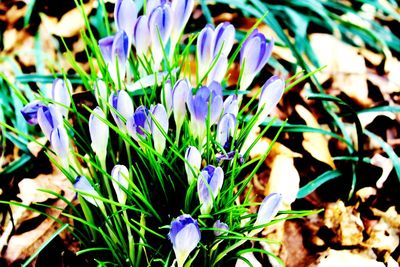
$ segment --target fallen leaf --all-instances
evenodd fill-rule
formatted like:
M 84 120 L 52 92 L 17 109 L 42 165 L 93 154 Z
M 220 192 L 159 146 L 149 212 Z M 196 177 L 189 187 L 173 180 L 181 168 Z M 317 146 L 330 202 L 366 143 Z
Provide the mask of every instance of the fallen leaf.
M 50 17 L 42 13 L 40 15 L 43 23 L 47 30 L 52 34 L 63 37 L 71 37 L 78 34 L 81 30 L 85 28 L 85 22 L 81 12 L 80 8 L 74 8 L 63 15 L 59 22 L 56 17 Z M 83 6 L 84 12 L 87 16 L 90 13 L 93 7 L 93 1 L 91 1 Z
M 382 169 L 382 173 L 380 177 L 377 181 L 376 184 L 377 188 L 381 188 L 383 187 L 383 183 L 386 181 L 394 167 L 393 164 L 392 160 L 383 156 L 378 153 L 371 158 L 371 164 L 375 166 L 379 167 Z
M 309 152 L 314 158 L 325 163 L 329 165 L 334 169 L 336 168 L 329 150 L 328 141 L 325 136 L 319 133 L 309 132 L 304 132 L 303 135 L 304 139 L 302 143 L 305 150 Z M 321 128 L 317 121 L 314 117 L 312 113 L 310 112 L 304 107 L 300 105 L 295 105 L 295 109 L 299 115 L 306 123 L 306 125 L 315 128 Z
M 37 157 L 40 152 L 41 150 L 42 152 L 43 147 L 47 142 L 47 138 L 45 137 L 41 137 L 36 139 L 36 142 L 32 142 L 32 141 L 27 144 L 27 147 L 31 154 Z
M 337 250 L 329 249 L 327 252 L 323 253 L 317 266 L 320 267 L 353 267 L 357 266 L 368 267 L 385 267 L 384 263 L 376 261 L 376 259 L 371 257 L 369 254 L 365 253 L 361 254 L 357 253 L 347 250 Z

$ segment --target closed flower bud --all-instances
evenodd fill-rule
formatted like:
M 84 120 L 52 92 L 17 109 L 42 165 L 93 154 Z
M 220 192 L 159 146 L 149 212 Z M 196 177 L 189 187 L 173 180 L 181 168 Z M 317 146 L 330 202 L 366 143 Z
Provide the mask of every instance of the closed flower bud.
M 186 116 L 186 101 L 191 90 L 192 89 L 188 79 L 182 79 L 178 81 L 177 82 L 174 87 L 172 93 L 172 109 L 174 114 L 174 118 L 177 130 L 178 134 L 179 133 L 183 123 Z
M 208 24 L 207 26 L 202 29 L 198 37 L 197 42 L 197 51 L 196 49 L 197 54 L 198 74 L 200 78 L 204 78 L 203 77 L 207 72 L 211 65 L 212 60 L 214 57 L 213 49 L 214 39 L 214 31 L 213 26 Z
M 217 131 L 216 141 L 219 142 L 224 149 L 227 150 L 230 148 L 230 141 L 234 134 L 236 127 L 236 119 L 234 115 L 229 113 L 228 113 L 224 115 L 223 115 L 218 124 Z
M 259 113 L 258 121 L 259 123 L 257 125 L 265 120 L 267 117 L 276 106 L 279 102 L 283 94 L 285 84 L 283 80 L 276 76 L 271 76 L 273 77 L 269 78 L 263 86 L 261 90 L 258 106 L 257 113 Z
M 198 178 L 197 183 L 197 187 L 199 199 L 201 205 L 200 210 L 201 214 L 209 214 L 213 206 L 213 202 L 219 193 L 219 192 L 222 187 L 223 182 L 224 178 L 224 173 L 221 167 L 216 167 L 209 165 L 202 170 Z
M 201 166 L 201 162 L 202 160 L 200 152 L 195 147 L 191 146 L 189 146 L 186 151 L 185 156 L 185 161 L 186 159 L 185 165 L 185 169 L 187 176 L 189 186 L 195 179 L 193 178 L 197 177 Z
M 157 152 L 162 155 L 166 145 L 166 139 L 165 135 L 167 134 L 169 125 L 168 116 L 164 107 L 162 104 L 158 104 L 151 108 L 151 112 L 153 115 L 153 119 L 151 119 L 151 131 L 153 139 L 154 147 Z
M 141 15 L 137 20 L 134 28 L 133 41 L 136 51 L 137 56 L 142 58 L 143 56 L 147 56 L 150 49 L 151 41 L 150 35 L 150 31 L 148 25 L 148 16 L 144 15 Z
M 112 183 L 117 196 L 118 202 L 121 204 L 125 204 L 127 196 L 125 191 L 128 190 L 129 186 L 129 172 L 127 168 L 123 165 L 115 165 L 111 172 L 112 180 L 113 178 Z
M 114 14 L 115 22 L 117 27 L 117 31 L 125 31 L 129 39 L 129 43 L 132 44 L 133 32 L 137 17 L 137 10 L 135 4 L 132 0 L 117 0 L 116 4 L 115 5 Z
M 254 78 L 261 70 L 265 65 L 271 55 L 274 44 L 273 39 L 267 44 L 265 36 L 256 29 L 247 37 L 247 38 L 242 47 L 240 53 L 240 63 L 242 67 L 242 77 L 240 83 L 240 90 L 245 90 L 249 87 L 252 82 Z
M 65 169 L 68 165 L 69 149 L 69 137 L 66 131 L 62 125 L 60 125 L 53 129 L 51 133 L 50 138 L 50 142 L 55 153 L 60 159 L 63 166 Z
M 228 22 L 223 22 L 218 25 L 215 30 L 214 51 L 213 53 L 215 57 L 220 51 L 221 49 L 221 54 L 228 56 L 233 46 L 233 45 L 235 38 L 235 29 L 233 25 Z
M 70 107 L 71 101 L 71 91 L 72 87 L 71 83 L 67 78 L 65 81 L 62 79 L 55 79 L 52 84 L 51 97 L 56 103 L 55 104 L 57 108 L 65 118 L 68 114 L 68 108 Z
M 107 105 L 106 104 L 108 97 L 108 90 L 106 85 L 103 80 L 99 79 L 98 78 L 94 84 L 94 93 L 96 100 L 98 104 L 102 109 L 105 113 Z
M 222 97 L 222 88 L 220 84 L 216 82 L 212 82 L 209 86 L 203 86 L 199 88 L 195 95 L 190 92 L 188 96 L 187 104 L 191 115 L 191 129 L 194 135 L 202 141 L 204 137 L 205 133 L 206 121 L 209 111 L 210 106 L 210 126 L 214 124 L 218 119 L 222 111 L 223 106 Z
M 63 125 L 63 119 L 61 114 L 57 108 L 52 104 L 48 105 L 50 106 L 43 106 L 38 109 L 37 115 L 37 119 L 38 123 L 46 137 L 50 140 L 50 136 L 52 131 L 57 127 Z
M 129 39 L 127 34 L 123 31 L 119 31 L 115 36 L 107 37 L 104 38 L 99 41 L 99 46 L 104 60 L 107 66 L 109 73 L 115 84 L 119 84 L 118 80 L 122 81 L 125 79 L 126 69 L 126 65 L 128 57 L 129 49 Z
M 37 116 L 38 110 L 44 106 L 44 105 L 41 101 L 37 100 L 35 100 L 25 105 L 21 110 L 21 112 L 24 118 L 28 123 L 32 125 L 36 125 L 38 123 Z
M 107 154 L 107 147 L 109 136 L 109 129 L 108 125 L 101 120 L 102 119 L 106 120 L 106 116 L 100 107 L 96 107 L 93 111 L 89 118 L 89 129 L 91 140 L 91 146 L 93 150 L 103 163 Z
M 184 28 L 187 23 L 189 19 L 194 6 L 194 0 L 174 0 L 171 5 L 172 15 L 173 24 L 171 34 L 171 51 L 173 52 L 181 34 L 183 32 Z
M 99 196 L 98 192 L 94 189 L 92 185 L 89 181 L 85 176 L 78 176 L 75 181 L 74 186 L 75 189 L 85 193 L 81 195 L 85 200 L 95 206 L 100 207 L 98 206 L 103 206 L 103 203 L 101 202 L 97 199 Z
M 221 229 L 219 230 L 214 230 L 214 235 L 216 236 L 225 235 L 228 233 L 224 232 L 229 230 L 229 228 L 227 224 L 222 222 L 219 220 L 218 220 L 213 224 L 213 228 Z M 223 231 L 220 231 L 221 230 Z
M 256 222 L 254 223 L 254 227 L 256 227 L 269 223 L 277 214 L 280 208 L 282 201 L 282 194 L 278 193 L 271 193 L 271 194 L 265 197 L 260 206 L 259 209 L 257 216 Z M 253 236 L 258 233 L 262 231 L 262 228 L 255 228 L 250 234 L 250 236 Z
M 145 107 L 143 106 L 139 106 L 134 113 L 133 117 L 129 118 L 126 125 L 128 132 L 133 138 L 134 140 L 139 141 L 140 141 L 139 135 L 143 138 L 147 138 L 146 132 L 150 133 L 150 128 L 151 118 L 149 114 L 149 110 Z
M 199 242 L 201 238 L 201 233 L 197 221 L 193 219 L 190 215 L 185 214 L 178 217 L 171 222 L 171 228 L 168 234 L 168 236 L 172 243 L 175 254 L 178 267 L 183 267 L 186 260 L 191 252 L 195 249 Z
M 169 4 L 164 4 L 159 6 L 152 11 L 150 15 L 148 24 L 149 26 L 151 41 L 151 47 L 154 63 L 153 70 L 157 71 L 162 60 L 164 56 L 163 52 L 170 36 L 172 28 L 172 15 L 171 9 Z
M 123 90 L 119 90 L 119 91 L 111 94 L 109 98 L 109 104 L 126 120 L 132 118 L 134 111 L 132 100 L 127 92 Z M 120 130 L 124 130 L 126 129 L 125 124 L 121 119 L 117 113 L 115 113 L 113 109 L 111 109 L 111 113 L 116 123 Z
M 223 113 L 225 114 L 230 113 L 237 117 L 239 109 L 238 97 L 235 95 L 231 95 L 227 97 L 224 102 L 224 109 Z

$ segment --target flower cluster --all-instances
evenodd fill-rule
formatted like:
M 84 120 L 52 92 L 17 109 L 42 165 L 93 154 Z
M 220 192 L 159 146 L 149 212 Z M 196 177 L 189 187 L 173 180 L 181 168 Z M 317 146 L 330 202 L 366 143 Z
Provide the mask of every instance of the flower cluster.
M 119 233 L 110 230 L 114 224 L 120 226 L 122 222 L 109 220 L 111 213 L 125 216 L 129 243 L 134 239 L 134 232 L 138 233 L 138 242 L 143 242 L 146 225 L 140 221 L 140 231 L 129 221 L 139 217 L 159 218 L 158 227 L 162 226 L 162 218 L 158 213 L 154 198 L 166 196 L 165 201 L 178 196 L 182 181 L 188 204 L 178 208 L 186 212 L 172 221 L 168 236 L 172 244 L 178 266 L 182 266 L 201 240 L 201 228 L 211 228 L 216 238 L 223 238 L 236 228 L 222 221 L 228 217 L 215 215 L 228 203 L 235 205 L 236 201 L 221 201 L 224 197 L 239 198 L 232 193 L 234 187 L 240 185 L 235 180 L 233 168 L 244 163 L 243 155 L 253 142 L 247 138 L 249 129 L 243 131 L 243 117 L 239 111 L 243 92 L 250 87 L 255 77 L 267 63 L 273 48 L 273 40 L 268 42 L 264 35 L 254 29 L 240 47 L 241 80 L 236 83 L 241 95 L 231 92 L 225 97 L 226 90 L 224 80 L 229 69 L 229 56 L 236 41 L 234 26 L 227 22 L 215 26 L 207 25 L 198 33 L 196 48 L 197 67 L 195 77 L 184 75 L 177 62 L 181 60 L 177 46 L 194 6 L 194 0 L 148 0 L 145 8 L 141 14 L 132 0 L 117 0 L 114 13 L 116 34 L 102 39 L 97 43 L 102 56 L 96 60 L 104 63 L 92 84 L 92 90 L 98 106 L 92 107 L 90 116 L 87 120 L 91 151 L 81 157 L 90 166 L 86 172 L 78 165 L 72 148 L 78 142 L 65 127 L 70 109 L 72 86 L 68 79 L 55 79 L 50 99 L 37 100 L 24 107 L 22 113 L 29 124 L 38 124 L 50 142 L 55 153 L 61 160 L 65 172 L 76 179 L 72 181 L 81 201 L 85 201 L 100 209 L 106 219 L 104 224 L 113 241 L 117 242 Z M 283 94 L 285 82 L 277 76 L 272 76 L 264 84 L 259 95 L 257 112 L 249 125 L 257 127 L 264 122 Z M 251 238 L 278 213 L 282 197 L 277 192 L 266 197 L 259 209 L 258 217 L 243 234 Z M 143 90 L 143 94 L 131 95 L 128 89 L 133 81 Z M 125 210 L 130 208 L 136 211 L 137 206 L 143 211 L 133 216 Z M 147 182 L 155 188 L 155 196 L 149 193 Z M 213 218 L 212 223 L 201 221 L 201 218 Z M 143 88 L 148 86 L 153 87 L 148 95 Z M 149 174 L 156 175 L 156 179 L 144 177 Z M 130 260 L 134 262 L 134 255 L 128 252 Z M 168 212 L 168 219 L 175 215 Z M 122 149 L 122 142 L 127 146 Z

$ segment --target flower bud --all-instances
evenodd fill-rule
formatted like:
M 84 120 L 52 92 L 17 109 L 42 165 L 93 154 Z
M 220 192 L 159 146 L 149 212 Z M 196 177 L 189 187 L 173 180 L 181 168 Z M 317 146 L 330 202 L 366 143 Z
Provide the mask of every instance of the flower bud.
M 148 25 L 148 16 L 144 15 L 141 15 L 137 20 L 134 29 L 133 40 L 136 51 L 137 56 L 142 58 L 144 56 L 148 55 L 148 54 L 150 47 L 151 42 L 150 35 L 150 31 Z
M 237 117 L 239 109 L 238 98 L 236 95 L 231 95 L 227 97 L 224 102 L 224 109 L 223 113 L 225 114 L 230 113 Z
M 66 131 L 62 125 L 58 125 L 60 126 L 55 127 L 51 133 L 50 138 L 50 142 L 55 153 L 60 159 L 63 166 L 63 167 L 67 167 L 68 165 L 69 149 L 69 137 Z
M 174 52 L 175 48 L 180 36 L 184 29 L 189 19 L 194 6 L 194 0 L 174 0 L 171 5 L 172 15 L 173 24 L 171 34 L 171 51 Z
M 219 142 L 224 149 L 227 150 L 230 148 L 230 140 L 234 135 L 234 134 L 236 127 L 236 119 L 234 115 L 229 113 L 223 115 L 218 124 L 217 131 L 216 141 Z
M 169 80 L 167 80 L 164 85 L 163 90 L 162 88 L 160 99 L 161 97 L 161 102 L 164 106 L 167 112 L 168 118 L 169 118 L 172 112 L 172 104 L 173 102 L 171 81 Z
M 213 53 L 214 57 L 217 56 L 221 49 L 221 54 L 228 56 L 233 46 L 233 45 L 235 38 L 235 29 L 233 25 L 228 22 L 223 22 L 218 25 L 215 30 L 214 50 Z
M 137 10 L 135 4 L 132 0 L 117 0 L 114 11 L 114 17 L 117 29 L 117 31 L 125 31 L 128 37 L 129 41 L 129 47 L 132 43 L 133 33 L 137 17 Z
M 264 67 L 272 53 L 272 50 L 274 45 L 274 41 L 272 40 L 267 44 L 265 36 L 256 29 L 247 37 L 247 38 L 242 47 L 240 53 L 240 63 L 242 67 L 242 74 L 239 88 L 241 90 L 245 90 L 249 87 L 252 82 L 254 78 L 261 70 Z
M 55 105 L 64 117 L 67 117 L 68 113 L 68 108 L 70 107 L 71 101 L 71 92 L 72 86 L 71 82 L 67 79 L 66 80 L 60 79 L 58 78 L 53 81 L 51 93 L 51 98 L 56 102 Z
M 225 235 L 228 233 L 224 232 L 229 230 L 229 228 L 227 224 L 222 222 L 219 220 L 218 220 L 213 224 L 213 228 L 221 229 L 223 231 L 215 230 L 214 231 L 214 235 L 216 236 Z
M 107 110 L 106 106 L 107 108 L 106 102 L 108 98 L 108 90 L 106 85 L 104 81 L 98 78 L 94 84 L 94 93 L 96 100 L 98 104 L 102 109 L 104 112 Z
M 100 107 L 96 107 L 93 111 L 89 118 L 89 129 L 91 140 L 91 146 L 93 150 L 103 163 L 107 154 L 107 147 L 109 136 L 109 129 L 108 125 L 101 120 L 102 119 L 106 120 L 106 116 Z
M 197 48 L 196 52 L 197 54 L 198 74 L 200 78 L 200 79 L 204 77 L 211 65 L 212 60 L 214 57 L 213 50 L 214 34 L 214 30 L 212 25 L 208 24 L 207 26 L 202 29 L 198 37 L 197 42 Z
M 185 156 L 185 161 L 186 159 L 185 165 L 185 169 L 187 176 L 189 185 L 193 182 L 195 177 L 198 177 L 198 175 L 201 165 L 201 160 L 202 160 L 200 152 L 195 147 L 191 146 L 189 146 L 186 151 Z
M 146 107 L 142 106 L 139 106 L 134 113 L 133 117 L 129 118 L 126 125 L 128 132 L 133 138 L 134 140 L 139 141 L 140 141 L 139 135 L 143 138 L 147 138 L 146 132 L 150 132 L 151 117 L 149 115 L 149 111 Z
M 271 76 L 273 77 L 269 78 L 263 86 L 261 90 L 258 106 L 257 113 L 259 113 L 257 125 L 265 120 L 267 117 L 276 106 L 279 102 L 283 94 L 285 84 L 283 80 L 276 76 Z
M 278 193 L 271 193 L 271 194 L 265 197 L 260 206 L 259 209 L 257 216 L 256 222 L 254 223 L 254 227 L 255 227 L 269 223 L 277 214 L 280 208 L 282 201 L 282 194 Z M 253 236 L 258 233 L 262 231 L 262 228 L 255 228 L 250 234 L 250 236 Z
M 161 155 L 162 155 L 166 145 L 166 137 L 163 135 L 168 133 L 168 129 L 169 125 L 168 116 L 164 107 L 162 104 L 158 104 L 153 107 L 152 107 L 150 112 L 153 114 L 153 118 L 151 120 L 151 131 L 155 150 Z M 158 125 L 156 123 L 157 121 Z
M 157 71 L 162 60 L 164 56 L 163 52 L 170 36 L 172 28 L 172 20 L 171 9 L 169 4 L 164 4 L 154 9 L 150 15 L 148 24 L 149 26 L 151 41 L 151 48 L 154 61 L 153 71 Z
M 38 110 L 44 106 L 44 105 L 41 101 L 37 100 L 35 100 L 25 105 L 21 110 L 21 112 L 24 118 L 28 123 L 32 125 L 36 125 L 38 123 L 37 116 Z
M 219 193 L 219 192 L 222 187 L 223 182 L 224 178 L 224 173 L 221 167 L 216 167 L 209 165 L 202 170 L 198 178 L 197 183 L 197 187 L 199 199 L 201 205 L 200 210 L 201 214 L 209 214 L 213 206 L 213 202 Z
M 195 249 L 201 238 L 201 233 L 197 221 L 193 219 L 190 215 L 185 214 L 178 217 L 171 222 L 171 227 L 168 236 L 172 243 L 176 258 L 178 267 L 183 267 L 186 260 L 190 253 Z
M 51 133 L 56 127 L 64 125 L 63 124 L 63 119 L 61 114 L 57 108 L 52 104 L 48 105 L 50 106 L 43 106 L 38 109 L 37 116 L 37 121 L 42 130 L 46 137 L 50 140 Z
M 188 79 L 182 79 L 178 81 L 177 82 L 174 87 L 172 93 L 172 109 L 174 114 L 174 118 L 177 130 L 177 132 L 180 132 L 180 130 L 184 121 L 186 114 L 186 101 L 191 90 L 191 86 Z
M 133 112 L 134 112 L 132 100 L 127 92 L 123 90 L 119 90 L 118 92 L 115 92 L 110 95 L 109 100 L 109 104 L 126 120 L 127 120 L 133 116 Z M 124 130 L 126 129 L 125 124 L 121 119 L 118 114 L 114 112 L 115 111 L 111 109 L 111 113 L 116 123 L 120 130 Z
M 102 206 L 102 202 L 101 202 L 95 198 L 99 196 L 98 192 L 94 189 L 92 185 L 89 181 L 85 176 L 78 176 L 75 181 L 74 186 L 75 189 L 80 191 L 83 192 L 82 197 L 88 202 L 97 207 Z
M 111 175 L 113 179 L 112 182 L 115 191 L 117 196 L 118 202 L 121 204 L 125 204 L 127 196 L 125 191 L 128 190 L 129 186 L 129 172 L 127 168 L 123 165 L 115 165 L 111 172 Z

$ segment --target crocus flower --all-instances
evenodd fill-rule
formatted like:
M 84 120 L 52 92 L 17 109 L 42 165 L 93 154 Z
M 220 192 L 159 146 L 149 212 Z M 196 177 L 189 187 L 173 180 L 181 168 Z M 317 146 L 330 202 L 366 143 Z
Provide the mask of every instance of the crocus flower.
M 28 123 L 32 125 L 36 125 L 38 123 L 37 116 L 38 110 L 44 106 L 44 104 L 39 100 L 35 100 L 25 105 L 21 110 L 21 112 L 24 118 Z
M 59 125 L 53 129 L 50 136 L 50 142 L 54 151 L 56 154 L 60 159 L 63 166 L 63 167 L 67 167 L 68 166 L 69 146 L 69 139 L 68 135 L 66 131 L 62 125 Z
M 263 86 L 261 90 L 258 106 L 257 113 L 259 113 L 258 121 L 259 123 L 263 122 L 280 100 L 283 94 L 285 85 L 284 81 L 277 76 L 273 76 L 269 78 Z
M 72 87 L 71 83 L 67 78 L 64 82 L 64 79 L 60 79 L 58 78 L 53 81 L 51 93 L 51 98 L 56 102 L 55 104 L 57 108 L 61 113 L 64 117 L 67 117 L 68 111 L 69 106 L 70 108 L 71 100 L 71 91 Z
M 210 109 L 210 126 L 214 124 L 218 119 L 222 111 L 223 104 L 222 99 L 222 88 L 220 84 L 216 82 L 212 82 L 209 86 L 203 86 L 199 88 L 195 95 L 189 92 L 187 103 L 191 116 L 191 128 L 195 136 L 199 138 L 200 141 L 202 141 L 205 135 L 206 120 L 208 115 L 209 107 Z
M 224 173 L 221 167 L 216 167 L 209 165 L 203 169 L 200 174 L 197 181 L 197 187 L 199 199 L 201 205 L 200 210 L 201 214 L 209 214 L 213 206 L 213 202 L 222 187 L 223 182 L 224 178 Z
M 217 59 L 214 60 L 217 60 L 214 66 L 210 71 L 207 78 L 208 84 L 215 82 L 221 83 L 225 75 L 226 71 L 228 67 L 228 60 L 226 55 L 221 53 Z
M 254 78 L 261 70 L 265 65 L 271 55 L 274 44 L 274 41 L 272 40 L 267 44 L 265 36 L 256 29 L 247 37 L 247 38 L 242 47 L 240 53 L 240 63 L 242 67 L 242 77 L 240 83 L 240 90 L 245 90 L 249 87 L 252 82 Z
M 228 113 L 223 115 L 218 124 L 217 131 L 216 141 L 219 142 L 224 149 L 227 150 L 230 148 L 230 140 L 233 136 L 235 131 L 236 125 L 236 119 L 234 115 L 230 113 Z
M 115 165 L 111 172 L 111 177 L 113 178 L 112 183 L 117 196 L 118 202 L 121 204 L 125 204 L 127 196 L 125 191 L 123 190 L 128 190 L 129 184 L 129 172 L 127 168 L 123 165 Z
M 107 154 L 107 147 L 109 136 L 109 129 L 108 125 L 104 123 L 101 119 L 106 120 L 106 116 L 100 107 L 96 107 L 93 111 L 89 118 L 89 129 L 91 140 L 91 146 L 93 150 L 99 158 L 102 163 L 105 163 L 105 158 Z
M 147 0 L 146 9 L 146 14 L 150 14 L 154 11 L 153 10 L 160 6 L 165 4 L 168 3 L 167 0 Z
M 222 161 L 229 160 L 233 160 L 235 156 L 238 152 L 236 151 L 231 151 L 227 153 L 218 153 L 215 155 L 218 163 L 220 163 Z M 244 163 L 244 159 L 242 154 L 239 153 L 238 155 L 239 163 L 240 164 L 242 165 Z
M 98 192 L 94 189 L 92 185 L 89 181 L 85 176 L 78 176 L 75 181 L 74 186 L 75 189 L 85 193 L 81 195 L 85 200 L 95 206 L 102 208 L 104 208 L 104 204 L 100 201 L 96 200 L 99 196 Z
M 151 44 L 151 49 L 154 61 L 153 71 L 157 71 L 162 60 L 164 56 L 163 51 L 164 50 L 171 33 L 172 27 L 172 14 L 171 8 L 169 4 L 164 4 L 159 6 L 152 11 L 150 15 L 148 23 L 150 32 Z
M 105 113 L 107 107 L 106 102 L 108 98 L 108 90 L 106 85 L 104 81 L 98 78 L 94 84 L 94 93 L 96 100 L 98 104 L 103 110 Z
M 166 145 L 166 139 L 164 135 L 165 134 L 167 134 L 169 125 L 168 116 L 166 111 L 163 105 L 162 104 L 158 104 L 154 106 L 153 106 L 150 111 L 153 115 L 153 117 L 151 120 L 150 129 L 152 134 L 154 146 L 155 150 L 162 155 Z
M 126 121 L 130 118 L 132 118 L 134 110 L 132 100 L 127 92 L 123 90 L 119 90 L 118 92 L 115 92 L 110 95 L 109 99 L 109 103 Z M 117 125 L 121 130 L 125 130 L 125 124 L 117 114 L 111 108 L 111 113 Z
M 148 25 L 148 16 L 144 15 L 141 15 L 137 20 L 134 28 L 133 39 L 134 45 L 136 49 L 136 53 L 138 57 L 142 58 L 144 56 L 148 55 L 148 54 L 150 47 L 151 42 L 150 35 L 150 31 Z
M 143 138 L 146 138 L 146 132 L 150 132 L 150 128 L 151 118 L 149 115 L 149 111 L 146 107 L 142 106 L 139 106 L 134 113 L 132 117 L 127 120 L 127 124 L 126 125 L 128 132 L 136 141 L 140 141 L 139 135 Z
M 50 140 L 51 133 L 56 127 L 64 125 L 63 124 L 63 119 L 61 114 L 57 108 L 52 104 L 48 105 L 50 106 L 43 106 L 38 109 L 37 116 L 37 121 L 42 130 L 46 137 Z
M 224 109 L 223 113 L 225 114 L 230 113 L 237 117 L 239 109 L 238 97 L 235 95 L 231 95 L 227 97 L 224 102 Z
M 235 34 L 235 29 L 230 23 L 226 22 L 218 25 L 215 31 L 213 26 L 208 24 L 205 28 L 203 28 L 198 37 L 197 44 L 197 48 L 198 72 L 200 79 L 204 76 L 212 65 L 213 60 L 217 60 L 218 69 L 215 65 L 215 71 L 218 71 L 219 76 L 218 77 L 214 71 L 213 76 L 214 77 L 219 79 L 215 81 L 223 80 L 220 76 L 224 77 L 227 67 L 227 63 L 225 59 L 229 54 L 232 48 Z M 217 56 L 224 57 L 220 60 Z M 213 81 L 209 78 L 209 82 Z
M 161 97 L 161 102 L 164 106 L 167 112 L 168 118 L 169 118 L 172 112 L 172 103 L 173 101 L 171 80 L 167 80 L 165 83 L 163 88 L 162 89 L 160 99 Z
M 224 232 L 229 230 L 229 228 L 227 224 L 222 222 L 219 220 L 218 220 L 213 224 L 213 228 L 221 229 L 219 230 L 214 230 L 214 235 L 216 236 L 225 235 L 228 233 Z M 221 230 L 223 231 L 220 231 Z
M 189 146 L 186 151 L 185 154 L 185 161 L 186 159 L 185 165 L 185 169 L 187 176 L 189 185 L 193 182 L 195 177 L 197 177 L 201 166 L 201 160 L 202 160 L 200 152 L 195 147 L 191 146 Z
M 255 227 L 269 223 L 277 214 L 280 208 L 282 201 L 282 194 L 278 193 L 272 193 L 265 197 L 260 206 L 254 226 Z M 250 234 L 250 236 L 253 236 L 257 234 L 262 231 L 262 228 L 255 228 Z
M 117 29 L 117 31 L 124 31 L 127 35 L 130 43 L 129 48 L 132 43 L 133 33 L 137 17 L 137 10 L 135 4 L 132 0 L 117 0 L 114 10 L 114 16 Z
M 212 60 L 214 57 L 213 49 L 214 35 L 214 30 L 212 25 L 208 24 L 200 31 L 197 41 L 197 47 L 196 54 L 197 52 L 198 74 L 201 79 L 206 73 L 210 67 L 211 65 Z
M 185 214 L 181 215 L 171 222 L 171 227 L 168 236 L 172 243 L 175 254 L 178 267 L 183 267 L 185 262 L 189 255 L 196 247 L 201 239 L 201 235 L 197 220 L 195 220 L 189 215 Z
M 171 34 L 171 55 L 174 51 L 177 43 L 181 34 L 182 34 L 183 30 L 189 19 L 194 6 L 194 0 L 174 0 L 171 5 L 172 15 L 173 13 L 172 21 L 173 19 L 173 24 Z
M 177 82 L 174 87 L 172 93 L 172 108 L 174 115 L 175 125 L 176 123 L 177 134 L 179 134 L 186 115 L 186 101 L 191 90 L 191 86 L 188 79 L 182 79 L 178 81 Z
M 115 84 L 119 85 L 119 81 L 123 81 L 125 77 L 126 71 L 126 65 L 128 57 L 129 47 L 129 39 L 127 34 L 123 31 L 119 31 L 115 36 L 106 37 L 100 40 L 99 43 L 100 50 L 108 69 L 108 71 Z

